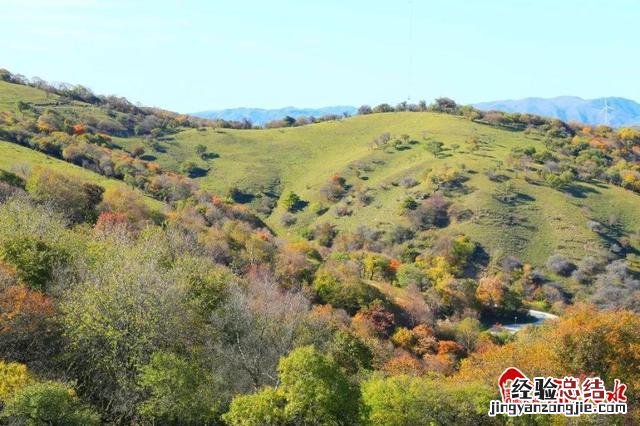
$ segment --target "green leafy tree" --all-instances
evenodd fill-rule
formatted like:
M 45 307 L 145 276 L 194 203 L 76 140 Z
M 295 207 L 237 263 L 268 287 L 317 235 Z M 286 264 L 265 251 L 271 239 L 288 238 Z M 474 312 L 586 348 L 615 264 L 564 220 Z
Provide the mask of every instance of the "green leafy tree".
M 74 390 L 59 382 L 43 382 L 25 386 L 16 393 L 14 397 L 6 402 L 2 415 L 11 424 L 44 425 L 60 425 L 77 426 L 99 425 L 100 421 L 99 415 L 90 407 L 82 403 L 76 395 Z
M 351 384 L 341 369 L 333 360 L 317 351 L 312 345 L 295 349 L 287 356 L 281 359 L 278 368 L 281 385 L 276 389 L 268 387 L 253 395 L 236 397 L 231 404 L 230 410 L 223 417 L 230 425 L 280 425 L 284 424 L 333 425 L 348 425 L 357 423 L 360 405 L 360 395 L 358 387 Z
M 173 279 L 165 263 L 166 248 L 162 246 L 157 234 L 143 236 L 133 247 L 117 244 L 100 247 L 99 254 L 92 259 L 91 280 L 77 284 L 65 294 L 59 304 L 61 325 L 67 344 L 65 358 L 70 365 L 69 372 L 82 386 L 83 392 L 98 404 L 107 417 L 123 421 L 137 416 L 137 406 L 144 398 L 144 393 L 138 385 L 138 376 L 140 367 L 147 364 L 153 354 L 162 348 L 177 348 L 201 329 L 195 313 L 185 301 L 188 290 L 184 284 Z
M 360 399 L 359 390 L 351 385 L 336 363 L 320 353 L 312 345 L 294 350 L 280 361 L 278 370 L 284 395 L 287 401 L 285 408 L 285 416 L 299 423 L 334 424 L 352 424 L 357 419 Z
M 189 425 L 202 425 L 213 424 L 217 418 L 219 405 L 215 395 L 211 377 L 194 363 L 170 353 L 158 352 L 153 355 L 150 362 L 142 368 L 139 381 L 140 386 L 148 392 L 150 396 L 140 405 L 140 414 L 158 424 Z
M 370 370 L 372 367 L 373 357 L 373 353 L 370 347 L 365 344 L 360 338 L 353 334 L 343 330 L 339 330 L 333 336 L 327 349 L 327 353 L 335 363 L 337 363 L 347 374 L 352 375 L 357 373 L 363 369 Z
M 187 161 L 183 163 L 182 163 L 180 167 L 180 171 L 184 174 L 191 177 L 200 169 L 197 163 L 196 163 L 192 161 Z
M 334 274 L 328 271 L 320 271 L 316 276 L 313 285 L 317 295 L 321 302 L 325 304 L 329 304 L 336 308 L 344 309 L 353 315 L 358 309 L 374 300 L 375 294 L 371 291 L 369 287 L 356 278 L 349 279 L 343 282 Z
M 286 400 L 281 389 L 275 389 L 272 387 L 265 387 L 258 393 L 247 395 L 241 395 L 234 398 L 227 413 L 222 416 L 223 420 L 230 425 L 235 426 L 280 426 L 288 424 L 284 409 L 286 404 Z
M 411 286 L 415 286 L 419 291 L 424 291 L 432 285 L 432 284 L 424 270 L 416 266 L 415 264 L 408 263 L 400 266 L 396 274 L 396 281 L 394 282 L 397 286 L 405 288 Z
M 302 202 L 302 200 L 297 194 L 293 192 L 289 192 L 289 193 L 283 200 L 283 205 L 287 211 L 292 212 L 294 212 L 299 209 Z
M 456 425 L 499 424 L 499 420 L 491 419 L 486 416 L 486 411 L 493 396 L 493 390 L 485 386 L 473 383 L 466 384 L 452 384 L 442 381 L 436 381 L 425 378 L 400 375 L 386 378 L 379 376 L 375 376 L 363 383 L 362 390 L 364 407 L 362 423 L 366 425 L 386 425 L 390 426 L 403 425 L 455 424 Z
M 0 259 L 16 268 L 19 278 L 33 289 L 43 291 L 52 277 L 53 269 L 56 263 L 64 260 L 66 255 L 53 247 L 48 243 L 37 237 L 23 236 L 18 236 L 5 240 L 0 246 Z
M 456 324 L 455 329 L 455 337 L 457 342 L 464 347 L 468 354 L 470 353 L 475 349 L 477 341 L 480 335 L 481 327 L 480 321 L 475 318 L 467 317 Z
M 442 153 L 443 149 L 444 143 L 443 143 L 439 141 L 430 141 L 426 144 L 426 148 L 433 156 L 437 157 Z
M 402 204 L 402 208 L 403 212 L 410 210 L 415 210 L 418 206 L 418 204 L 413 197 L 408 197 L 403 200 Z

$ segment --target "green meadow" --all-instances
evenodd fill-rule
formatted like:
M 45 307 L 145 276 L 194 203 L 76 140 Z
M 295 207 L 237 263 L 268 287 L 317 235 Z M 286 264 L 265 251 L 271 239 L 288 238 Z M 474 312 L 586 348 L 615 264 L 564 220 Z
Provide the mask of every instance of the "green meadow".
M 502 256 L 513 255 L 540 265 L 551 254 L 559 252 L 575 259 L 602 248 L 603 240 L 586 225 L 589 220 L 606 222 L 611 215 L 619 216 L 619 233 L 635 232 L 640 221 L 640 211 L 633 208 L 640 200 L 638 195 L 615 186 L 575 183 L 569 190 L 559 191 L 527 178 L 507 165 L 507 158 L 512 149 L 535 147 L 537 151 L 546 150 L 539 135 L 503 130 L 446 114 L 406 112 L 359 116 L 300 127 L 258 130 L 192 129 L 178 133 L 162 142 L 162 152 L 148 152 L 146 157 L 178 172 L 182 163 L 194 161 L 203 172 L 196 179 L 203 188 L 224 196 L 232 188 L 238 188 L 247 197 L 243 200 L 255 208 L 266 194 L 287 195 L 291 190 L 300 196 L 308 205 L 295 214 L 296 223 L 288 227 L 280 223 L 285 210 L 280 204 L 264 219 L 278 234 L 296 239 L 302 229 L 329 221 L 339 229 L 351 231 L 363 225 L 377 229 L 388 229 L 395 224 L 408 224 L 400 214 L 402 202 L 409 196 L 418 198 L 435 190 L 426 177 L 431 170 L 460 169 L 468 179 L 462 187 L 446 194 L 458 210 L 469 210 L 469 217 L 453 223 L 438 232 L 466 234 L 483 245 L 488 254 Z M 335 174 L 343 175 L 351 188 L 347 197 L 338 203 L 327 202 L 321 192 L 323 185 Z M 410 140 L 400 148 L 373 149 L 372 141 L 384 132 L 396 137 L 408 134 Z M 498 187 L 508 183 L 519 194 L 516 203 L 507 206 L 493 197 Z M 425 148 L 432 141 L 443 142 L 443 150 L 437 157 Z M 491 181 L 485 173 L 490 169 L 497 169 L 503 182 Z M 134 139 L 119 139 L 122 148 L 130 149 L 140 142 Z M 196 154 L 197 145 L 205 145 L 209 154 L 204 160 Z M 373 200 L 367 205 L 362 204 L 355 195 L 366 192 Z M 474 138 L 480 141 L 479 149 L 471 151 L 469 141 Z M 401 184 L 406 179 L 415 180 L 418 185 L 408 188 Z M 343 217 L 336 214 L 340 206 L 351 212 Z M 319 205 L 329 209 L 324 214 L 317 214 Z

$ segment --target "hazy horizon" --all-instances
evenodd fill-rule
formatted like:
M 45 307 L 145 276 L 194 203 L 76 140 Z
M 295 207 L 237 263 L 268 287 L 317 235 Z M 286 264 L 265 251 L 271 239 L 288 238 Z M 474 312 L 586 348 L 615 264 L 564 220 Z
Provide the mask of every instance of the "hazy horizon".
M 272 109 L 288 105 L 309 108 L 334 105 L 393 103 L 448 96 L 463 104 L 530 97 L 578 96 L 586 99 L 617 96 L 640 101 L 640 88 L 635 83 L 635 70 L 640 69 L 640 55 L 629 48 L 640 13 L 640 4 L 624 0 L 605 3 L 568 1 L 560 4 L 549 0 L 517 4 L 501 0 L 486 1 L 481 4 L 406 1 L 394 4 L 359 1 L 346 2 L 328 1 L 319 6 L 284 0 L 270 2 L 188 1 L 117 3 L 100 0 L 19 1 L 1 0 L 0 36 L 13 42 L 4 47 L 2 67 L 27 76 L 85 85 L 98 93 L 124 95 L 132 101 L 182 112 L 190 112 L 245 107 Z

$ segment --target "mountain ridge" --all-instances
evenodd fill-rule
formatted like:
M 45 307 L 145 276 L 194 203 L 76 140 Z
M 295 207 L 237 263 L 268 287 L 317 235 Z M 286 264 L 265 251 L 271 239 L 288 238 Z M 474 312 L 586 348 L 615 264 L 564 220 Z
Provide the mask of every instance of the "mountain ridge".
M 605 124 L 607 120 L 609 125 L 616 127 L 631 125 L 640 125 L 640 104 L 630 99 L 622 97 L 613 97 L 586 99 L 576 96 L 559 96 L 554 98 L 531 97 L 513 100 L 500 100 L 476 103 L 472 106 L 482 110 L 495 110 L 509 112 L 529 113 L 543 116 L 556 118 L 566 121 L 576 121 L 593 125 Z M 604 115 L 605 101 L 609 108 L 608 117 Z
M 209 110 L 192 113 L 190 115 L 203 118 L 212 119 L 221 119 L 229 121 L 241 121 L 245 119 L 256 125 L 264 125 L 270 121 L 282 119 L 287 116 L 295 118 L 304 117 L 321 117 L 327 115 L 341 115 L 346 114 L 351 115 L 357 112 L 357 107 L 345 105 L 336 105 L 316 108 L 300 108 L 292 106 L 288 106 L 274 109 L 244 107 L 215 110 Z

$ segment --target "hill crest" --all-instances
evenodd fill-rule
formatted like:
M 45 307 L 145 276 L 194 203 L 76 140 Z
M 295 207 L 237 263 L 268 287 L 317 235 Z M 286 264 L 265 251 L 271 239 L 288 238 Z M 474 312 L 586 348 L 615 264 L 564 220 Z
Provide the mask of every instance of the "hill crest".
M 605 124 L 605 116 L 604 111 L 605 99 L 609 108 L 608 117 L 608 124 L 614 127 L 640 125 L 640 104 L 632 100 L 621 97 L 613 97 L 589 99 L 585 99 L 575 96 L 559 96 L 551 98 L 530 97 L 516 100 L 502 100 L 477 103 L 473 106 L 482 110 L 495 110 L 507 112 L 514 112 L 527 113 L 556 118 L 566 121 L 575 121 L 593 125 Z

